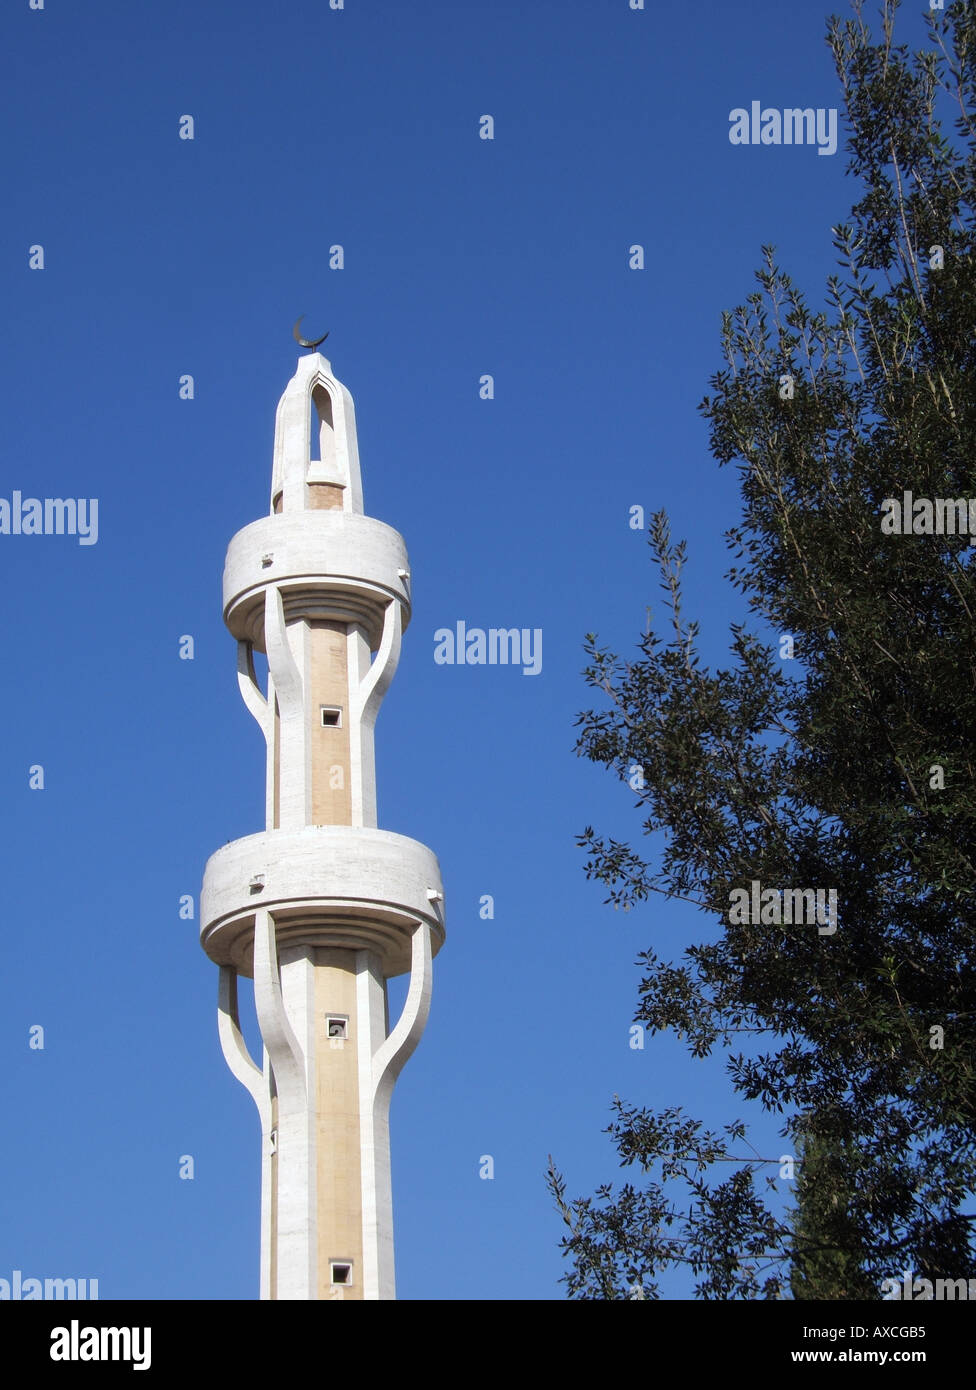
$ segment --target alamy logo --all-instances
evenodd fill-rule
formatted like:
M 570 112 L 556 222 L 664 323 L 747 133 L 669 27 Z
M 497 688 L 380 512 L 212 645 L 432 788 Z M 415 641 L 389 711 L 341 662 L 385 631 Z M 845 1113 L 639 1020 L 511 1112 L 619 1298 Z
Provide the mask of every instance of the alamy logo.
M 442 628 L 434 632 L 435 645 L 434 658 L 436 664 L 522 665 L 524 675 L 540 674 L 542 667 L 542 629 L 496 629 L 466 628 L 465 620 L 458 620 L 454 629 Z
M 924 1301 L 963 1301 L 976 1300 L 976 1279 L 954 1279 L 939 1278 L 933 1281 L 923 1278 L 913 1278 L 912 1271 L 905 1269 L 902 1281 L 892 1278 L 883 1281 L 880 1287 L 884 1301 L 901 1300 Z
M 23 1277 L 22 1271 L 14 1269 L 10 1281 L 0 1276 L 0 1301 L 59 1300 L 98 1300 L 98 1280 L 94 1278 L 49 1278 Z
M 72 1320 L 69 1327 L 60 1326 L 52 1329 L 50 1357 L 53 1361 L 131 1361 L 135 1370 L 148 1370 L 151 1366 L 151 1328 L 79 1326 L 79 1320 Z
M 786 108 L 781 111 L 775 108 L 762 108 L 759 100 L 752 100 L 750 109 L 736 108 L 729 113 L 729 120 L 732 124 L 729 133 L 730 142 L 739 145 L 795 145 L 818 145 L 818 155 L 833 155 L 837 148 L 837 108 Z
M 901 501 L 895 498 L 886 498 L 882 502 L 881 530 L 883 534 L 932 535 L 976 534 L 976 499 L 958 498 L 913 498 L 911 491 L 905 491 Z
M 79 545 L 94 545 L 98 539 L 98 499 L 50 498 L 41 499 L 29 497 L 23 499 L 22 492 L 14 490 L 10 501 L 0 496 L 0 535 L 77 535 Z
M 833 935 L 837 928 L 838 906 L 838 889 L 761 889 L 760 881 L 752 880 L 750 890 L 739 888 L 730 891 L 729 923 L 740 925 L 752 924 L 771 925 L 818 925 L 818 935 Z

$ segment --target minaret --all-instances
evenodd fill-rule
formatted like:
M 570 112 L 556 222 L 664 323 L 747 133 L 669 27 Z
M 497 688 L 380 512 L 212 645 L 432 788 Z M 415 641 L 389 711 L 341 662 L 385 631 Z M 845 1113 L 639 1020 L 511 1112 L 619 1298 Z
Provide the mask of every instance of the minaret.
M 223 618 L 238 643 L 238 681 L 243 698 L 267 744 L 266 831 L 226 844 L 206 865 L 201 901 L 201 944 L 220 969 L 218 1027 L 226 1064 L 255 1100 L 262 1127 L 261 1295 L 263 1299 L 395 1298 L 388 1108 L 395 1079 L 421 1037 L 430 1005 L 432 957 L 444 941 L 443 895 L 437 858 L 427 847 L 401 835 L 377 829 L 373 724 L 395 671 L 410 612 L 410 574 L 404 542 L 396 530 L 364 514 L 353 401 L 318 351 L 302 356 L 277 409 L 270 514 L 238 531 L 228 547 L 223 578 Z M 262 1067 L 251 1058 L 241 1032 L 237 1004 L 237 975 L 253 976 L 256 1011 L 264 1046 Z M 389 1029 L 386 979 L 411 972 L 403 1013 Z M 254 650 L 268 658 L 267 695 L 261 692 L 254 668 Z

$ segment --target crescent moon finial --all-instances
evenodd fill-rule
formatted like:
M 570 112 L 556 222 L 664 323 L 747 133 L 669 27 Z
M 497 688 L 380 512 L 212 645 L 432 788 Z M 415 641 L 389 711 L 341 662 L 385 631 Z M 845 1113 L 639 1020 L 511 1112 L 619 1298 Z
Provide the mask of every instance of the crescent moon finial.
M 319 338 L 315 340 L 308 340 L 302 337 L 299 330 L 301 322 L 305 316 L 303 313 L 296 321 L 293 328 L 293 336 L 298 344 L 304 348 L 309 349 L 316 349 L 329 335 L 328 331 Z

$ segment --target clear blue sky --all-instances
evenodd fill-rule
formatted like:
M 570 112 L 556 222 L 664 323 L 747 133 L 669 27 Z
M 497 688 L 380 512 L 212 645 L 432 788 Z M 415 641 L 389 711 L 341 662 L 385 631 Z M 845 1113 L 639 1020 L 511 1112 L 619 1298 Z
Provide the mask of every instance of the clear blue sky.
M 401 1299 L 546 1299 L 561 1296 L 560 1222 L 543 1184 L 547 1153 L 554 1153 L 574 1194 L 619 1176 L 604 1128 L 613 1093 L 656 1107 L 679 1103 L 713 1123 L 754 1117 L 765 1152 L 781 1153 L 774 1125 L 730 1095 L 721 1057 L 702 1065 L 667 1038 L 628 1048 L 642 947 L 678 953 L 699 927 L 691 909 L 658 901 L 616 914 L 585 876 L 573 836 L 585 826 L 637 836 L 632 793 L 573 754 L 575 714 L 591 702 L 580 675 L 587 630 L 629 652 L 660 595 L 644 537 L 628 528 L 629 507 L 666 508 L 689 547 L 687 610 L 703 620 L 706 655 L 721 661 L 736 608 L 721 533 L 738 518 L 735 474 L 712 461 L 697 406 L 719 361 L 720 314 L 750 294 L 764 241 L 817 302 L 834 260 L 829 233 L 855 200 L 843 150 L 731 146 L 728 113 L 737 106 L 841 106 L 824 32 L 831 6 L 812 0 L 717 0 L 631 11 L 626 0 L 550 0 L 485 5 L 319 0 L 167 0 L 166 4 L 8 0 L 0 16 L 3 220 L 0 224 L 1 494 L 99 498 L 99 541 L 0 535 L 5 631 L 0 762 L 4 923 L 0 1026 L 6 1140 L 0 1153 L 0 1273 L 99 1277 L 102 1297 L 253 1299 L 258 1291 L 259 1135 L 253 1104 L 222 1062 L 215 1027 L 216 972 L 178 908 L 216 847 L 263 827 L 263 743 L 236 690 L 234 643 L 221 623 L 220 574 L 230 535 L 267 510 L 275 404 L 296 364 L 290 324 L 303 312 L 356 401 L 366 509 L 404 534 L 412 561 L 415 613 L 376 731 L 380 825 L 430 844 L 442 862 L 449 918 L 427 1033 L 398 1083 L 392 1111 L 398 1286 Z M 435 665 L 433 632 L 456 623 L 543 628 L 543 672 Z M 645 246 L 646 270 L 627 268 L 631 244 Z M 180 635 L 195 637 L 195 661 L 178 660 Z M 910 38 L 921 33 L 921 5 L 902 19 Z M 180 374 L 194 375 L 195 400 L 178 399 Z M 45 790 L 28 789 L 30 765 L 44 765 Z M 180 1155 L 194 1156 L 195 1180 L 179 1181 Z M 480 1155 L 494 1156 L 495 1180 L 479 1180 Z M 177 138 L 181 115 L 194 116 L 195 140 Z M 478 399 L 482 374 L 495 377 L 495 400 Z M 346 268 L 329 270 L 327 247 L 339 243 Z M 478 139 L 481 115 L 494 116 L 495 140 Z M 33 1024 L 45 1027 L 45 1050 L 27 1048 Z M 478 918 L 481 895 L 494 895 L 494 921 Z M 44 271 L 27 268 L 33 244 L 44 245 Z

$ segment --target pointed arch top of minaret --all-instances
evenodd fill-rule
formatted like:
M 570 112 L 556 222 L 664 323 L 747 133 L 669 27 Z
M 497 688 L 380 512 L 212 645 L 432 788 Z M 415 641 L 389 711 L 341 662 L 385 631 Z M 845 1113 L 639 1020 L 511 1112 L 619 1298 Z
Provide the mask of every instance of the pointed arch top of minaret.
M 320 386 L 330 397 L 335 441 L 335 465 L 338 477 L 344 487 L 344 510 L 363 514 L 363 501 L 354 405 L 351 394 L 335 376 L 330 362 L 318 352 L 311 352 L 298 359 L 296 371 L 281 397 L 276 411 L 271 504 L 273 512 L 277 496 L 283 495 L 283 509 L 292 512 L 306 509 L 304 485 L 310 480 L 311 440 L 310 422 L 314 393 Z

